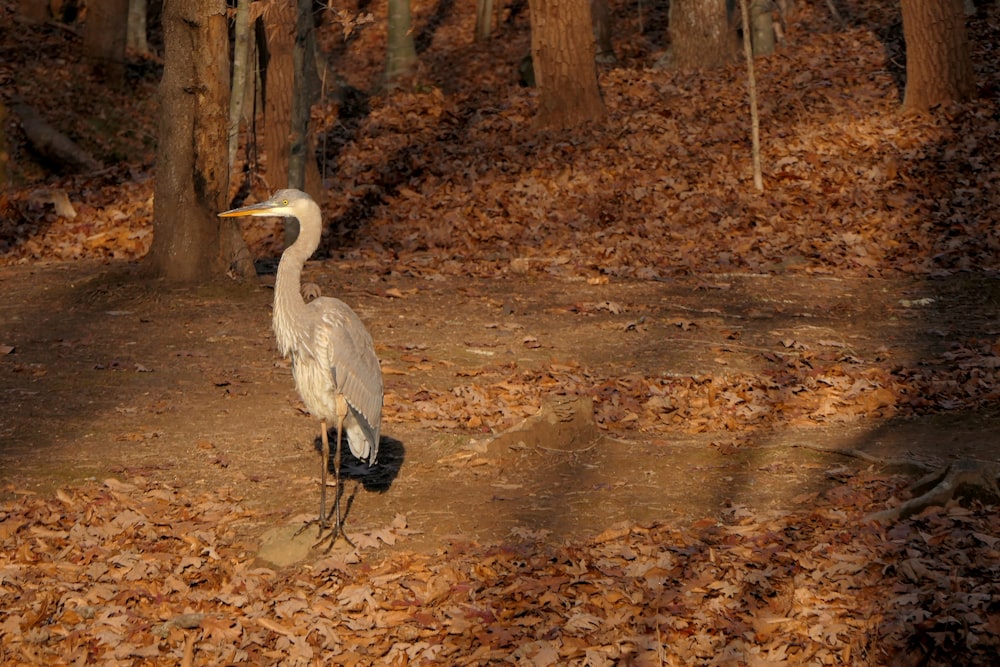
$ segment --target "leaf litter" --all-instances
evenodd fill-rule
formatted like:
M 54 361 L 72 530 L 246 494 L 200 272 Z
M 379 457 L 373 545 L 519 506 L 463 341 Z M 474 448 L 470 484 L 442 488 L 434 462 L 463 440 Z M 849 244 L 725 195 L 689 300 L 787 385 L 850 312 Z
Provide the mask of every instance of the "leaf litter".
M 554 544 L 532 531 L 517 531 L 504 544 L 447 543 L 433 553 L 386 551 L 338 552 L 300 567 L 275 570 L 254 561 L 251 534 L 262 519 L 224 488 L 190 497 L 182 490 L 138 477 L 128 483 L 112 479 L 61 491 L 52 498 L 26 494 L 0 508 L 0 632 L 3 664 L 228 664 L 425 664 L 692 664 L 949 664 L 960 653 L 964 664 L 988 664 L 1000 646 L 994 600 L 1000 593 L 997 547 L 1000 521 L 991 507 L 938 507 L 888 527 L 862 521 L 865 514 L 898 494 L 903 479 L 870 472 L 854 475 L 824 494 L 801 499 L 800 510 L 760 514 L 735 506 L 721 516 L 679 526 L 658 523 L 613 526 L 593 538 Z M 405 530 L 405 516 L 385 530 Z
M 431 553 L 406 552 L 406 519 L 359 536 L 360 553 L 334 554 L 295 569 L 274 569 L 254 560 L 254 537 L 267 520 L 226 489 L 195 494 L 140 477 L 63 489 L 48 497 L 23 492 L 0 508 L 0 664 L 457 664 L 592 665 L 993 664 L 1000 645 L 998 522 L 994 507 L 938 507 L 887 527 L 862 518 L 905 497 L 905 480 L 870 472 L 846 475 L 826 494 L 801 498 L 797 510 L 764 514 L 739 508 L 683 526 L 655 523 L 614 525 L 592 538 L 553 543 L 543 531 L 516 528 L 503 544 L 450 541 Z M 340 267 L 378 275 L 386 271 L 409 277 L 473 276 L 493 280 L 656 280 L 700 276 L 716 290 L 738 274 L 863 277 L 936 276 L 997 268 L 995 99 L 989 98 L 927 118 L 900 116 L 887 30 L 896 24 L 895 2 L 848 3 L 858 21 L 834 31 L 820 4 L 798 8 L 785 50 L 756 64 L 764 99 L 766 197 L 750 193 L 741 67 L 705 73 L 652 69 L 644 40 L 621 45 L 622 66 L 600 73 L 610 117 L 601 128 L 542 139 L 528 129 L 533 95 L 507 81 L 495 62 L 515 62 L 528 46 L 523 28 L 485 46 L 469 47 L 454 22 L 443 22 L 426 56 L 468 66 L 441 79 L 481 82 L 483 89 L 435 86 L 371 100 L 371 112 L 340 146 L 323 205 L 333 222 L 332 254 Z M 386 397 L 387 421 L 461 432 L 499 431 L 533 414 L 548 396 L 591 396 L 598 426 L 614 434 L 733 431 L 986 408 L 995 403 L 1000 353 L 995 333 L 962 339 L 919 365 L 856 355 L 839 340 L 813 347 L 780 332 L 759 354 L 766 369 L 660 377 L 612 374 L 576 361 L 552 361 L 532 370 L 500 364 L 455 373 L 462 381 L 449 390 L 403 385 Z M 152 183 L 148 167 L 131 167 L 96 180 L 70 176 L 50 185 L 66 190 L 76 215 L 70 219 L 25 188 L 0 196 L 0 261 L 131 260 L 145 255 L 151 241 Z M 351 84 L 366 90 L 375 71 L 384 15 L 347 42 Z M 579 317 L 624 316 L 627 331 L 654 324 L 619 300 L 593 298 L 571 306 Z M 247 240 L 260 257 L 281 251 L 280 228 L 247 227 Z M 439 361 L 414 347 L 393 372 L 415 378 Z M 43 110 L 71 125 L 80 109 L 47 90 Z M 988 44 L 997 20 L 992 6 L 971 21 L 975 45 Z M 66 48 L 58 31 L 32 34 L 28 53 Z M 673 319 L 679 336 L 696 336 L 707 326 L 702 312 Z M 90 146 L 102 153 L 131 152 L 150 165 L 149 145 Z M 973 57 L 984 76 L 995 69 L 995 54 L 979 45 Z M 155 366 L 101 361 L 104 369 L 155 373 Z M 523 347 L 543 350 L 546 338 L 534 332 L 516 332 Z M 330 138 L 340 120 L 333 107 L 317 110 Z M 916 298 L 900 303 L 902 316 L 934 302 Z M 638 18 L 634 12 L 618 9 L 624 35 Z M 734 328 L 716 354 L 743 344 Z M 429 3 L 413 3 L 418 24 L 430 15 Z M 358 200 L 366 202 L 363 222 L 351 218 Z M 385 298 L 406 300 L 408 292 L 389 287 Z M 15 373 L 42 374 L 44 369 L 18 365 Z M 483 357 L 489 346 L 469 343 Z

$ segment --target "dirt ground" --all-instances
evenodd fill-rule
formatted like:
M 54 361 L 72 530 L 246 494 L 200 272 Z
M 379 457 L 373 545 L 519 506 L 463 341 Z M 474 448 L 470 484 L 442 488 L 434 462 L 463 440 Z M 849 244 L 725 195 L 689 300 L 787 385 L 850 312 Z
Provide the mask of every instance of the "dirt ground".
M 604 285 L 523 276 L 507 281 L 371 277 L 349 265 L 326 262 L 309 265 L 306 277 L 354 306 L 371 329 L 385 372 L 387 399 L 380 464 L 370 472 L 358 462 L 345 461 L 348 530 L 358 536 L 406 520 L 400 544 L 411 550 L 431 550 L 453 538 L 491 542 L 526 533 L 557 541 L 592 535 L 624 521 L 670 520 L 685 523 L 739 507 L 754 509 L 792 507 L 849 471 L 886 462 L 908 473 L 962 456 L 1000 462 L 996 414 L 947 414 L 908 419 L 859 421 L 733 434 L 723 429 L 697 434 L 599 430 L 587 416 L 533 430 L 533 421 L 500 438 L 483 428 L 444 428 L 395 417 L 400 402 L 429 389 L 450 390 L 489 365 L 512 364 L 524 369 L 560 360 L 614 373 L 693 375 L 754 368 L 762 354 L 795 340 L 807 346 L 842 341 L 857 356 L 891 355 L 912 359 L 946 350 L 950 341 L 997 331 L 996 291 L 989 279 L 954 278 L 931 282 L 742 275 L 661 282 L 613 282 Z M 317 511 L 318 422 L 304 413 L 270 331 L 271 279 L 262 275 L 260 285 L 224 284 L 200 289 L 171 289 L 137 280 L 127 264 L 66 263 L 0 268 L 0 337 L 7 353 L 0 357 L 0 487 L 4 495 L 47 492 L 88 479 L 148 477 L 193 492 L 228 486 L 266 517 L 258 527 L 261 543 L 285 543 L 290 532 Z M 585 302 L 615 304 L 584 316 L 571 306 Z M 309 554 L 294 550 L 271 559 L 293 561 Z

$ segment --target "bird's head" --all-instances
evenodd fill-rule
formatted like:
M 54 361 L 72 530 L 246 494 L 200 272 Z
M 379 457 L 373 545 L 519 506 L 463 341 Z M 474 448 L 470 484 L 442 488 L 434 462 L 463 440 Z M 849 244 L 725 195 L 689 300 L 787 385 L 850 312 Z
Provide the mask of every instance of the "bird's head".
M 309 195 L 297 189 L 284 189 L 278 191 L 266 201 L 218 213 L 219 217 L 258 216 L 296 217 L 302 219 L 302 214 L 308 209 L 310 204 L 316 206 Z

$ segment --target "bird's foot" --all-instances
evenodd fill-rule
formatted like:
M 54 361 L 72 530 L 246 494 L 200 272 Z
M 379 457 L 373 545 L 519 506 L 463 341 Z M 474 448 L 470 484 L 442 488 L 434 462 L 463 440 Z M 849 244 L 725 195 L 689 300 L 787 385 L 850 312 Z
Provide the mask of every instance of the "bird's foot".
M 302 526 L 293 534 L 293 538 L 297 537 L 309 528 L 313 526 L 319 526 L 317 540 L 312 546 L 313 549 L 318 549 L 326 545 L 325 552 L 329 552 L 337 541 L 338 538 L 342 538 L 350 547 L 356 548 L 356 544 L 347 536 L 340 525 L 329 526 L 326 520 L 316 518 L 304 522 Z
M 302 526 L 293 534 L 293 538 L 297 537 L 310 527 L 314 525 L 319 525 L 319 536 L 322 536 L 326 529 L 327 528 L 324 520 L 318 518 L 316 519 L 312 519 L 304 522 Z
M 336 524 L 324 535 L 321 530 L 320 537 L 317 542 L 313 544 L 312 549 L 318 549 L 326 545 L 323 553 L 329 553 L 332 549 L 338 538 L 342 538 L 347 544 L 353 548 L 357 548 L 356 544 L 349 538 L 343 530 L 341 525 Z

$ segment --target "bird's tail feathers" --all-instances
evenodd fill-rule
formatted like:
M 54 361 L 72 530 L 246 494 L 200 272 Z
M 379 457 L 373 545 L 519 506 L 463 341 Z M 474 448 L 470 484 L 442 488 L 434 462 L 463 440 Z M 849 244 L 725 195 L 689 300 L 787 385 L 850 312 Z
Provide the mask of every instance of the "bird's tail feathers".
M 377 459 L 380 434 L 378 425 L 372 426 L 361 412 L 348 402 L 352 419 L 348 419 L 345 426 L 348 437 L 348 443 L 353 455 L 362 460 L 367 461 L 369 465 L 374 465 Z

